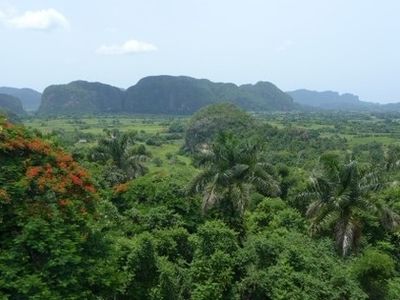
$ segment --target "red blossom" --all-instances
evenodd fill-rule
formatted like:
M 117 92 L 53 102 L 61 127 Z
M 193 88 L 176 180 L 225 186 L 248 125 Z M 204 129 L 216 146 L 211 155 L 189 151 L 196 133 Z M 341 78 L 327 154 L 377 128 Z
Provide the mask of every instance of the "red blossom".
M 17 137 L 13 139 L 4 144 L 4 148 L 9 150 L 24 149 L 25 147 L 25 143 L 24 139 L 20 138 L 21 137 Z
M 50 164 L 46 164 L 46 169 L 45 173 L 47 177 L 51 177 L 53 173 L 53 170 Z
M 88 175 L 87 171 L 81 168 L 79 168 L 79 170 L 77 172 L 77 176 L 81 177 L 79 178 L 84 178 L 88 177 Z
M 35 167 L 29 167 L 26 172 L 26 176 L 29 178 L 32 178 L 37 177 L 42 170 L 42 167 L 38 166 L 33 166 Z
M 73 174 L 71 174 L 69 175 L 71 180 L 75 185 L 82 186 L 83 184 L 83 183 L 82 179 L 77 176 Z
M 86 191 L 90 192 L 91 193 L 95 193 L 96 191 L 96 190 L 93 185 L 85 185 L 85 187 L 84 187 Z
M 57 153 L 56 158 L 57 163 L 59 164 L 63 163 L 63 165 L 67 163 L 73 162 L 72 156 L 68 154 L 62 152 L 58 152 L 60 153 Z
M 58 167 L 63 170 L 67 169 L 67 164 L 64 162 L 58 162 Z
M 22 127 L 6 124 L 0 120 L 0 125 L 3 129 L 0 134 L 0 153 L 13 157 L 26 157 L 23 162 L 26 167 L 25 175 L 30 182 L 34 182 L 34 185 L 30 185 L 27 191 L 37 194 L 50 190 L 56 193 L 61 199 L 57 201 L 59 207 L 64 207 L 74 204 L 69 199 L 73 198 L 80 199 L 75 207 L 79 211 L 84 215 L 87 214 L 87 207 L 93 199 L 96 189 L 92 184 L 88 172 L 73 160 L 72 156 L 57 148 L 45 141 L 37 137 L 33 137 L 30 133 Z M 47 201 L 32 201 L 28 207 L 32 214 L 47 213 L 51 207 Z M 7 193 L 4 189 L 0 189 L 0 203 L 6 203 L 10 199 Z M 32 162 L 40 165 L 32 166 Z M 36 187 L 33 191 L 31 189 Z
M 27 146 L 28 149 L 34 152 L 45 154 L 47 155 L 50 154 L 51 149 L 49 144 L 46 143 L 39 139 L 35 139 L 28 141 Z

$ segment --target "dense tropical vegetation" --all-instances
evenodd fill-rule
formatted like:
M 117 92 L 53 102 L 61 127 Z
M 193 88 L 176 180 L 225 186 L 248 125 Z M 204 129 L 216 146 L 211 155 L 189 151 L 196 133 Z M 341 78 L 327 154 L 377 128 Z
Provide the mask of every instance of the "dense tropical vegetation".
M 9 299 L 338 299 L 400 299 L 400 185 L 400 115 L 393 113 L 267 113 L 251 115 L 230 104 L 218 104 L 204 108 L 191 117 L 118 116 L 88 117 L 23 117 L 24 126 L 2 116 L 0 124 L 0 298 Z

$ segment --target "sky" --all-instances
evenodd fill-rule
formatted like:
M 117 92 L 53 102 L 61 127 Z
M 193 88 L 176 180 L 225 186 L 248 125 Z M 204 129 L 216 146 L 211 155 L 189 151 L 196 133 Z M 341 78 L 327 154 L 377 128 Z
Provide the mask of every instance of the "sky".
M 135 84 L 141 78 L 151 75 L 183 75 L 239 84 L 269 81 L 286 91 L 302 88 L 321 91 L 328 90 L 358 94 L 362 100 L 383 103 L 400 101 L 400 1 L 395 0 L 171 0 L 9 0 L 0 0 L 0 86 L 29 87 L 42 91 L 47 85 L 65 83 L 78 79 L 102 82 L 125 88 Z

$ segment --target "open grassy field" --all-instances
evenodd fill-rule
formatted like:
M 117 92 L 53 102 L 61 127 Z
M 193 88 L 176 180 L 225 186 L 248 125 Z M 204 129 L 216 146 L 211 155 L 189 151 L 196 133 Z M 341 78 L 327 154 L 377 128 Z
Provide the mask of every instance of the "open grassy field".
M 136 142 L 136 144 L 143 144 L 151 154 L 151 158 L 145 163 L 151 172 L 187 173 L 189 177 L 197 171 L 191 164 L 190 158 L 182 154 L 183 137 L 182 133 L 175 138 L 169 139 L 165 138 L 169 135 L 169 125 L 178 119 L 182 121 L 182 117 L 154 116 L 132 116 L 103 116 L 78 118 L 70 117 L 46 118 L 29 118 L 23 121 L 26 126 L 40 131 L 45 134 L 57 132 L 64 140 L 68 140 L 67 136 L 73 136 L 69 140 L 70 149 L 89 149 L 96 146 L 98 139 L 104 135 L 104 130 L 117 129 L 124 132 L 135 131 L 145 138 Z M 367 114 L 283 114 L 275 113 L 257 116 L 259 120 L 281 129 L 290 127 L 301 128 L 317 133 L 321 137 L 329 138 L 334 137 L 345 138 L 345 142 L 348 148 L 375 143 L 386 145 L 400 143 L 400 122 L 397 118 L 390 119 L 383 117 Z M 148 143 L 147 139 L 153 137 L 162 141 L 159 145 Z M 85 143 L 77 142 L 82 135 Z
M 367 113 L 331 113 L 293 114 L 276 113 L 258 116 L 258 118 L 278 128 L 290 127 L 302 128 L 307 130 L 316 131 L 323 137 L 330 137 L 334 135 L 346 138 L 349 147 L 372 143 L 376 142 L 385 145 L 400 143 L 400 120 L 395 117 L 389 117 L 385 115 L 381 116 Z
M 161 118 L 139 117 L 134 116 L 128 117 L 122 116 L 114 117 L 89 117 L 77 119 L 65 117 L 44 119 L 42 118 L 31 118 L 24 121 L 24 124 L 29 127 L 40 130 L 44 133 L 48 133 L 54 130 L 58 130 L 73 131 L 78 130 L 84 133 L 101 134 L 104 129 L 118 129 L 122 131 L 130 131 L 134 130 L 139 131 L 143 131 L 147 133 L 164 133 L 166 128 L 165 124 L 171 121 L 174 118 Z
M 367 114 L 343 115 L 305 114 L 297 115 L 293 114 L 277 113 L 257 116 L 260 120 L 278 128 L 283 128 L 289 126 L 319 131 L 321 135 L 338 134 L 350 140 L 353 139 L 355 144 L 364 143 L 375 141 L 386 143 L 396 142 L 400 134 L 400 120 L 395 118 L 390 120 Z M 24 124 L 29 127 L 39 130 L 44 133 L 49 133 L 55 130 L 61 130 L 68 132 L 79 131 L 83 133 L 98 134 L 102 134 L 104 129 L 117 129 L 121 131 L 132 131 L 145 132 L 151 134 L 161 134 L 166 133 L 168 125 L 175 119 L 184 119 L 184 117 L 162 116 L 128 116 L 110 116 L 88 117 L 77 118 L 71 117 L 43 118 L 36 118 L 32 117 L 24 120 Z M 342 119 L 338 119 L 339 115 Z
M 389 124 L 386 119 L 372 115 L 362 114 L 340 116 L 342 120 L 338 119 L 339 115 L 309 114 L 310 115 L 280 114 L 276 113 L 267 115 L 257 116 L 260 120 L 278 128 L 283 128 L 289 126 L 318 131 L 321 136 L 328 137 L 334 135 L 338 135 L 345 138 L 350 146 L 366 144 L 373 142 L 381 143 L 387 145 L 393 143 L 399 143 L 400 139 L 400 121 L 397 119 L 392 119 Z M 174 119 L 182 119 L 182 117 L 161 116 L 106 116 L 77 118 L 71 117 L 45 118 L 31 118 L 24 120 L 24 124 L 28 127 L 36 129 L 46 134 L 53 131 L 72 132 L 79 132 L 97 136 L 102 134 L 105 129 L 117 129 L 121 131 L 135 131 L 150 134 L 157 134 L 161 135 L 166 134 L 168 126 Z M 176 152 L 174 148 L 179 148 L 183 141 L 176 141 L 172 144 L 168 144 L 158 149 L 151 149 L 157 152 Z
M 94 117 L 74 118 L 68 117 L 50 118 L 46 119 L 42 118 L 32 118 L 24 120 L 24 125 L 30 128 L 38 130 L 45 134 L 49 134 L 53 132 L 64 132 L 66 135 L 74 133 L 90 134 L 93 138 L 84 143 L 74 143 L 72 146 L 78 149 L 89 149 L 97 144 L 96 140 L 103 135 L 105 129 L 117 129 L 124 132 L 131 131 L 135 131 L 150 136 L 162 136 L 167 134 L 169 124 L 176 119 L 172 117 L 126 116 L 107 116 L 103 117 Z M 186 173 L 191 176 L 195 170 L 191 165 L 191 159 L 181 154 L 180 150 L 183 144 L 183 138 L 170 140 L 165 141 L 160 145 L 148 145 L 143 141 L 137 141 L 136 144 L 143 144 L 151 154 L 151 158 L 145 163 L 151 172 Z

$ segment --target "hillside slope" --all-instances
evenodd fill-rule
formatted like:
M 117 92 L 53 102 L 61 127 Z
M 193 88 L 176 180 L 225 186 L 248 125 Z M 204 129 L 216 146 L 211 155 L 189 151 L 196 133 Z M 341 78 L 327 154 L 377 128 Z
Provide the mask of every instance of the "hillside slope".
M 171 76 L 153 76 L 144 78 L 138 82 L 138 84 L 129 88 L 126 92 L 126 110 L 130 112 L 139 113 L 190 114 L 207 105 L 222 102 L 231 102 L 247 110 L 271 111 L 276 110 L 292 110 L 295 106 L 291 98 L 271 83 L 267 82 L 260 82 L 254 85 L 249 84 L 240 86 L 230 83 L 217 83 L 204 79 L 197 79 L 181 76 L 177 77 Z
M 378 104 L 362 101 L 361 101 L 357 95 L 349 94 L 350 93 L 341 94 L 331 91 L 326 91 L 322 92 L 307 90 L 305 89 L 295 90 L 296 91 L 287 92 L 293 99 L 295 102 L 307 107 L 330 110 L 352 110 L 357 111 L 376 110 L 380 110 L 381 106 Z
M 123 111 L 123 92 L 118 88 L 108 85 L 96 82 L 94 83 L 83 81 L 76 81 L 63 85 L 53 85 L 46 88 L 42 95 L 42 101 L 39 110 L 39 114 L 80 114 L 103 113 L 117 113 Z
M 198 79 L 182 76 L 153 76 L 143 78 L 135 85 L 124 91 L 120 89 L 103 84 L 78 81 L 65 85 L 50 86 L 44 91 L 39 112 L 41 114 L 71 114 L 94 113 L 132 113 L 155 114 L 191 114 L 201 108 L 210 104 L 224 102 L 231 102 L 247 110 L 262 111 L 282 111 L 291 110 L 297 107 L 291 97 L 269 82 L 260 82 L 254 85 L 249 84 L 240 86 L 230 83 L 217 83 L 204 79 Z
M 3 111 L 11 113 L 18 115 L 24 115 L 25 113 L 22 106 L 20 99 L 17 98 L 10 95 L 4 94 L 0 94 L 0 111 Z
M 28 88 L 22 88 L 4 87 L 0 87 L 0 93 L 3 94 L 7 94 L 15 97 L 20 99 L 22 104 L 23 108 L 28 111 L 34 111 L 38 109 L 40 105 L 41 99 L 41 93 L 35 90 Z

